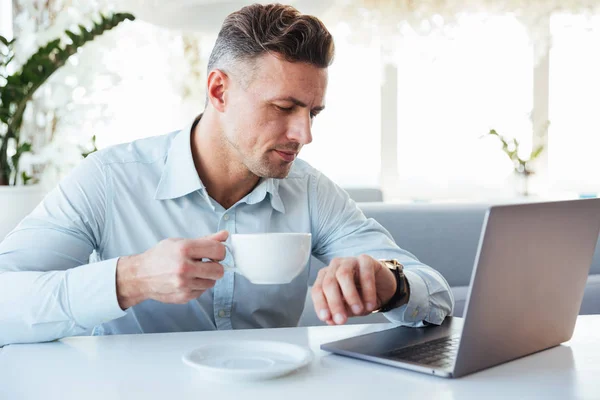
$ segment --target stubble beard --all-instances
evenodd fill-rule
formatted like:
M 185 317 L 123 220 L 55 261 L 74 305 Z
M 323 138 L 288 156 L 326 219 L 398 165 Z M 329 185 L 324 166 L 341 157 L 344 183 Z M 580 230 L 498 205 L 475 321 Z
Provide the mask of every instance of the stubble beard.
M 266 178 L 283 179 L 287 177 L 291 169 L 293 162 L 286 162 L 283 160 L 277 160 L 275 163 L 270 160 L 271 154 L 275 151 L 272 149 L 263 154 L 252 153 L 248 154 L 244 153 L 241 148 L 235 140 L 233 140 L 226 134 L 222 136 L 223 144 L 233 150 L 240 157 L 239 161 L 250 173 L 260 178 Z M 294 148 L 293 150 L 298 152 L 299 148 Z
M 281 179 L 286 178 L 290 171 L 293 162 L 289 163 L 282 160 L 274 164 L 270 159 L 270 155 L 273 151 L 273 149 L 263 154 L 259 154 L 253 153 L 249 154 L 245 154 L 237 144 L 225 137 L 226 142 L 233 148 L 240 158 L 241 164 L 252 174 L 260 178 L 268 178 Z
M 252 157 L 248 157 L 244 162 L 249 171 L 261 178 L 266 178 L 283 179 L 287 177 L 293 163 L 287 163 L 283 161 L 280 162 L 275 165 L 269 160 L 269 155 L 268 153 L 261 156 L 257 159 L 253 159 Z

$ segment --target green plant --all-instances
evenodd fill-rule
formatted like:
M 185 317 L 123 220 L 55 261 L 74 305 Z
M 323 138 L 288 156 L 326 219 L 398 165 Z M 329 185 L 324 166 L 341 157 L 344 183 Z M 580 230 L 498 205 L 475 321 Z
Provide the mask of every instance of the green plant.
M 502 150 L 513 163 L 514 172 L 518 175 L 522 177 L 522 182 L 521 195 L 527 196 L 529 195 L 528 182 L 529 176 L 535 172 L 531 168 L 531 163 L 540 156 L 545 148 L 543 144 L 538 146 L 533 149 L 526 158 L 522 158 L 519 152 L 520 143 L 516 138 L 508 139 L 497 133 L 495 129 L 491 129 L 486 136 L 496 136 L 502 145 Z
M 126 20 L 135 20 L 134 16 L 128 13 L 115 13 L 108 16 L 100 14 L 100 21 L 94 21 L 90 29 L 80 24 L 78 33 L 66 29 L 65 34 L 69 39 L 69 43 L 63 44 L 61 38 L 53 40 L 37 50 L 24 64 L 19 70 L 11 73 L 11 63 L 14 59 L 14 39 L 10 41 L 0 35 L 0 185 L 16 185 L 19 174 L 19 160 L 24 153 L 32 151 L 32 143 L 20 141 L 20 130 L 25 110 L 33 95 L 51 75 L 66 63 L 70 57 L 76 53 L 80 47 Z M 32 179 L 23 172 L 20 176 L 25 184 Z M 13 141 L 13 154 L 9 154 L 9 141 Z
M 508 139 L 498 133 L 493 129 L 488 132 L 487 136 L 496 136 L 501 142 L 503 151 L 513 163 L 514 172 L 526 176 L 533 174 L 533 172 L 529 164 L 540 156 L 544 149 L 544 145 L 539 145 L 533 149 L 526 158 L 522 158 L 519 154 L 519 148 L 520 144 L 518 140 L 513 138 L 512 139 Z

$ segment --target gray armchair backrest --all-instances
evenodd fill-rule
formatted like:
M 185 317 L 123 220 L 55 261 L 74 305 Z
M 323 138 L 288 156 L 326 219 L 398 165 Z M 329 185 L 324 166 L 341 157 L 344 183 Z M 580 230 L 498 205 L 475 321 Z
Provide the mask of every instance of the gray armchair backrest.
M 375 188 L 343 188 L 353 200 L 358 203 L 363 202 L 383 202 L 383 193 L 381 189 Z
M 468 286 L 469 284 L 480 237 L 483 220 L 489 204 L 401 204 L 379 203 L 364 203 L 359 205 L 367 217 L 373 218 L 389 231 L 398 245 L 414 254 L 419 260 L 439 271 L 447 280 L 451 286 Z M 600 272 L 600 245 L 597 245 L 590 274 Z M 311 285 L 316 275 L 317 271 L 324 265 L 318 260 L 312 257 L 311 264 Z

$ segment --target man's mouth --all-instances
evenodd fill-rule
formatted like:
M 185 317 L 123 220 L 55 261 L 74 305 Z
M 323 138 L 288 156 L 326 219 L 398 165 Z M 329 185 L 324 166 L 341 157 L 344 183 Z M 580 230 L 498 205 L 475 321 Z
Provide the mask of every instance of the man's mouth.
M 289 162 L 293 162 L 297 155 L 297 153 L 292 151 L 285 151 L 275 150 L 275 151 L 284 161 Z

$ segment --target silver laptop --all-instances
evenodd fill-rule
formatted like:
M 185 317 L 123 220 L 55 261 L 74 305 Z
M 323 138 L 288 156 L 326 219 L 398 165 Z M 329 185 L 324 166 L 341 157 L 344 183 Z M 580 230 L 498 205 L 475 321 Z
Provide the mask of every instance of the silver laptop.
M 321 349 L 338 354 L 443 377 L 456 378 L 559 345 L 571 338 L 580 307 L 600 228 L 600 198 L 568 201 L 493 206 L 486 212 L 467 299 L 464 318 L 448 317 L 441 326 L 429 326 L 422 328 L 398 327 L 321 345 Z

